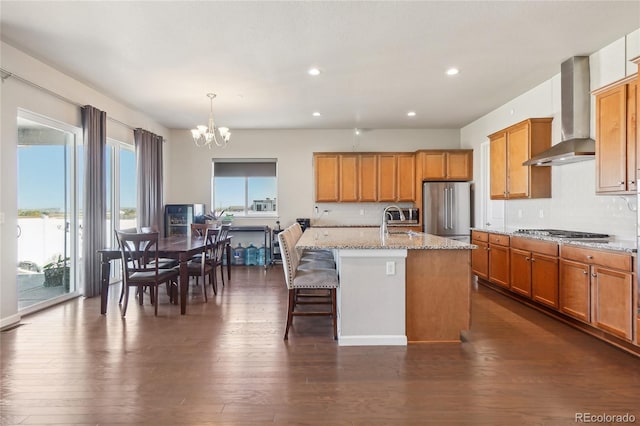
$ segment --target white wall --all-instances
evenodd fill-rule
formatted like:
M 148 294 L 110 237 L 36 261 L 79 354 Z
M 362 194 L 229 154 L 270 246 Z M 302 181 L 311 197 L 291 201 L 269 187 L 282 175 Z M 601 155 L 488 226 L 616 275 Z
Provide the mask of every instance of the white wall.
M 0 85 L 1 110 L 0 133 L 1 140 L 0 153 L 0 216 L 4 216 L 4 221 L 0 221 L 0 328 L 18 321 L 16 281 L 17 247 L 16 231 L 17 227 L 17 110 L 21 108 L 73 126 L 81 127 L 80 108 L 43 91 L 10 77 Z M 132 127 L 141 127 L 166 137 L 170 131 L 139 112 L 135 111 L 88 86 L 27 55 L 4 42 L 0 42 L 0 67 L 81 105 L 90 104 L 107 112 L 108 116 Z M 133 143 L 133 131 L 125 126 L 107 119 L 107 136 L 124 142 Z M 47 172 L 43 169 L 43 179 Z
M 286 226 L 299 217 L 315 218 L 314 206 L 318 205 L 320 210 L 328 209 L 332 220 L 352 222 L 357 221 L 362 224 L 379 222 L 379 206 L 373 203 L 367 203 L 364 216 L 360 216 L 359 210 L 363 207 L 356 203 L 314 203 L 313 152 L 376 151 L 403 151 L 412 152 L 419 149 L 440 148 L 459 148 L 459 130 L 368 130 L 355 138 L 353 129 L 331 130 L 244 130 L 232 131 L 231 143 L 224 149 L 217 148 L 209 149 L 196 147 L 188 130 L 172 130 L 167 152 L 167 169 L 165 189 L 167 203 L 205 203 L 208 209 L 211 205 L 211 158 L 278 158 L 278 211 L 282 226 Z M 274 225 L 276 220 L 252 219 L 262 224 Z
M 555 228 L 608 233 L 622 240 L 635 240 L 636 213 L 631 210 L 637 208 L 636 197 L 602 196 L 595 195 L 595 161 L 585 162 L 552 167 L 552 199 L 511 200 L 505 201 L 505 228 L 509 230 L 520 228 Z M 474 149 L 474 179 L 478 185 L 483 169 L 480 163 L 480 145 L 488 140 L 487 135 L 528 118 L 539 117 L 553 117 L 552 132 L 552 144 L 560 142 L 561 134 L 560 73 L 527 92 L 461 129 L 461 147 Z M 640 29 L 631 34 L 604 47 L 590 56 L 591 91 L 638 72 L 637 67 L 628 61 L 640 55 Z M 595 137 L 595 110 L 592 96 L 591 138 Z M 476 203 L 476 218 L 483 218 L 480 203 Z

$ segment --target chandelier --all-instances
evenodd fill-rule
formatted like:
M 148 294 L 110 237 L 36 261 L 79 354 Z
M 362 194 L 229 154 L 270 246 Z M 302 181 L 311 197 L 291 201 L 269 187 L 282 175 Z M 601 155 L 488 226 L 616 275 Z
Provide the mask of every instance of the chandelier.
M 196 129 L 191 130 L 194 141 L 197 147 L 207 146 L 211 149 L 212 143 L 219 147 L 224 147 L 228 144 L 231 134 L 228 127 L 216 127 L 213 116 L 213 100 L 217 95 L 209 92 L 206 96 L 210 98 L 211 108 L 207 126 L 202 125 L 198 125 Z

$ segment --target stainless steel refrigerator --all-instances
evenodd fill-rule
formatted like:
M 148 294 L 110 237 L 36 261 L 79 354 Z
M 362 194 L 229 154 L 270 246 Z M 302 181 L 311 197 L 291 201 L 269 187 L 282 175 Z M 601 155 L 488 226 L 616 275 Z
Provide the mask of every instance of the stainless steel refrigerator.
M 424 182 L 423 187 L 423 232 L 463 241 L 470 242 L 470 228 L 472 224 L 472 200 L 471 183 L 467 182 Z

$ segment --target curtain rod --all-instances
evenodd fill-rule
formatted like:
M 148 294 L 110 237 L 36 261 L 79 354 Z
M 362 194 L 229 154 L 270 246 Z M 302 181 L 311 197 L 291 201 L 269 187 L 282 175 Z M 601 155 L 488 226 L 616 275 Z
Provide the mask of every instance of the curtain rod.
M 0 71 L 1 75 L 0 78 L 2 83 L 9 78 L 13 78 L 21 82 L 44 92 L 58 99 L 70 104 L 81 108 L 86 106 L 63 96 L 51 90 L 37 84 L 14 73 L 8 71 L 0 67 Z M 114 122 L 123 126 L 131 130 L 137 129 L 123 122 L 111 117 L 107 115 L 107 120 Z

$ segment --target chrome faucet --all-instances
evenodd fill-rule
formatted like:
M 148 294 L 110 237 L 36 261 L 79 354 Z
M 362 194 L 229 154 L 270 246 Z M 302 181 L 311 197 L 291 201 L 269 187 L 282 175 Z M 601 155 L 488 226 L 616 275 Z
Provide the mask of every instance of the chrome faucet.
M 382 219 L 382 221 L 380 229 L 381 238 L 388 236 L 387 216 L 389 215 L 390 216 L 389 210 L 390 210 L 394 209 L 398 211 L 400 215 L 400 220 L 404 221 L 405 217 L 402 211 L 398 206 L 394 205 L 389 205 L 383 210 Z

